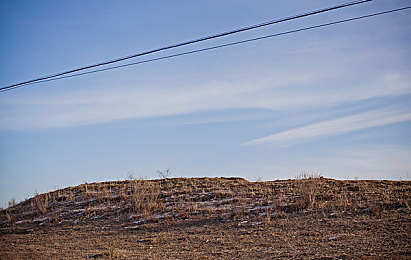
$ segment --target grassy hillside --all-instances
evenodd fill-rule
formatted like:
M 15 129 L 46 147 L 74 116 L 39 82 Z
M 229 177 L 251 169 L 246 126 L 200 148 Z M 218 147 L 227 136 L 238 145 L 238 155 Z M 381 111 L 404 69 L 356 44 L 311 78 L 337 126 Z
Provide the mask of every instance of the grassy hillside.
M 1 248 L 0 255 L 3 259 L 38 258 L 110 258 L 124 259 L 157 258 L 264 258 L 283 257 L 312 258 L 329 257 L 336 258 L 380 257 L 411 258 L 410 241 L 410 226 L 411 182 L 401 181 L 341 181 L 323 178 L 316 178 L 262 182 L 249 182 L 240 178 L 173 178 L 154 180 L 133 180 L 84 184 L 38 195 L 19 204 L 2 211 L 0 219 Z

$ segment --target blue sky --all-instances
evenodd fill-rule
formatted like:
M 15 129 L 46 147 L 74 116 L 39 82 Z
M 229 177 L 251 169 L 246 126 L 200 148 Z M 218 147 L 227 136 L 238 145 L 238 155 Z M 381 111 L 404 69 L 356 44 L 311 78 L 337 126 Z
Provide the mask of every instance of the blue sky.
M 266 180 L 291 178 L 303 171 L 314 171 L 331 178 L 388 179 L 411 179 L 411 11 L 408 10 L 362 20 L 182 57 L 36 85 L 0 94 L 0 205 L 4 205 L 12 197 L 21 200 L 34 194 L 84 182 L 124 179 L 130 173 L 137 177 L 157 178 L 156 170 L 171 169 L 172 177 L 187 176 L 240 176 L 252 180 L 259 178 Z M 2 86 L 171 44 L 342 3 L 348 1 L 241 1 L 97 1 L 0 1 L 0 82 Z M 410 5 L 406 0 L 375 0 L 369 3 L 231 36 L 150 56 L 156 57 L 338 20 Z

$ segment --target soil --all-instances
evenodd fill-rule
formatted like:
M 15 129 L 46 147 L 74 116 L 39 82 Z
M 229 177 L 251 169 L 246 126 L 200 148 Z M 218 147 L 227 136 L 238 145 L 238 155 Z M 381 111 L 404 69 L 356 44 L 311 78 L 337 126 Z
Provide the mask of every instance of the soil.
M 343 181 L 321 178 L 259 182 L 249 182 L 240 178 L 174 178 L 157 180 L 134 180 L 85 184 L 39 195 L 2 211 L 0 219 L 0 259 L 7 259 L 237 259 L 411 259 L 411 210 L 411 181 L 375 181 L 367 180 Z

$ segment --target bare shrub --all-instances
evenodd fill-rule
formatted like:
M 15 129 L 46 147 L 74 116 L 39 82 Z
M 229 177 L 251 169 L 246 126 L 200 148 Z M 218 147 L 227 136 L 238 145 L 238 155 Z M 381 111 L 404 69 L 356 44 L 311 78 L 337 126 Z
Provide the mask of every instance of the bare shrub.
M 317 181 L 312 179 L 303 179 L 298 182 L 298 184 L 300 195 L 300 199 L 297 203 L 299 208 L 302 209 L 308 208 L 309 209 L 318 209 L 317 196 L 319 192 L 319 186 Z
M 146 217 L 147 217 L 163 209 L 164 205 L 160 198 L 161 192 L 160 186 L 158 183 L 154 182 L 139 181 L 135 180 L 134 183 L 131 196 L 131 201 L 132 209 L 137 212 L 142 213 Z
M 107 185 L 103 184 L 105 183 L 101 183 L 96 186 L 96 193 L 95 195 L 97 202 L 101 203 L 105 203 L 105 202 L 109 203 L 109 196 L 110 196 Z
M 316 172 L 308 172 L 304 171 L 300 173 L 295 176 L 296 181 L 297 180 L 301 180 L 316 179 L 320 178 L 323 176 L 320 173 Z
M 11 223 L 12 222 L 12 218 L 7 209 L 5 212 L 7 220 Z
M 247 194 L 245 193 L 239 193 L 238 195 L 237 193 L 237 198 L 235 198 L 232 202 L 234 203 L 233 216 L 237 219 L 242 219 L 244 218 L 246 214 L 247 198 Z
M 72 202 L 75 202 L 73 191 L 71 188 L 70 188 L 67 193 L 69 193 L 67 195 L 68 199 Z
M 86 181 L 84 185 L 86 195 L 89 195 L 90 193 L 89 189 L 89 185 Z
M 16 205 L 16 201 L 14 197 L 11 199 L 10 200 L 8 203 L 8 206 L 9 208 L 15 206 Z
M 347 211 L 345 210 L 349 209 L 349 197 L 347 189 L 343 188 L 336 196 L 336 208 L 340 210 Z
M 159 178 L 163 179 L 167 179 L 170 175 L 171 171 L 170 173 L 170 169 L 167 169 L 164 171 L 157 170 L 156 173 L 158 174 Z
M 49 205 L 48 206 L 49 202 L 47 194 L 45 194 L 39 195 L 36 191 L 36 194 L 34 198 L 34 205 L 32 204 L 34 206 L 35 206 L 38 211 L 42 214 L 46 213 Z

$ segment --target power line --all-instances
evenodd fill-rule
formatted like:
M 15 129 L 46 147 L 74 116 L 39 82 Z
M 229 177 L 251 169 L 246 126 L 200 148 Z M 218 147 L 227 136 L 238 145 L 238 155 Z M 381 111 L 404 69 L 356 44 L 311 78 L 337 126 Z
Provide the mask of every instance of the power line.
M 184 52 L 171 55 L 159 57 L 131 63 L 100 69 L 68 75 L 25 84 L 26 85 L 15 86 L 15 87 L 2 90 L 0 92 L 4 92 L 12 89 L 35 84 L 41 83 L 68 78 L 89 74 L 120 68 L 141 64 L 166 59 L 207 51 L 225 47 L 241 44 L 270 38 L 289 34 L 324 27 L 357 20 L 376 16 L 409 9 L 411 8 L 411 6 L 406 7 L 370 14 L 361 16 L 327 23 L 322 24 L 288 31 L 283 32 L 254 38 L 225 44 L 204 48 L 191 51 Z
M 119 62 L 137 57 L 146 55 L 170 49 L 174 48 L 188 45 L 208 40 L 222 37 L 258 28 L 283 22 L 297 19 L 326 12 L 346 7 L 373 1 L 374 0 L 359 0 L 351 2 L 318 10 L 279 19 L 263 23 L 245 27 L 238 29 L 221 33 L 192 40 L 152 50 L 147 51 L 140 53 L 127 56 L 106 61 L 99 63 L 75 69 L 46 76 L 15 84 L 0 88 L 0 92 L 8 89 L 12 89 L 18 86 L 25 85 L 36 82 L 58 77 L 76 72 L 85 70 L 106 65 Z

